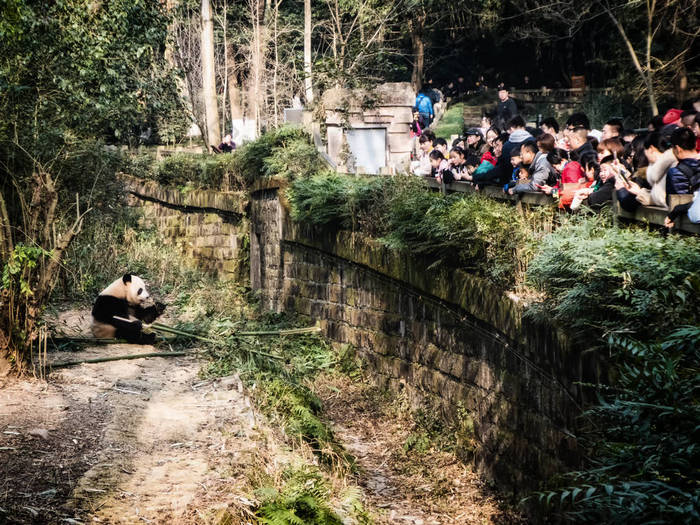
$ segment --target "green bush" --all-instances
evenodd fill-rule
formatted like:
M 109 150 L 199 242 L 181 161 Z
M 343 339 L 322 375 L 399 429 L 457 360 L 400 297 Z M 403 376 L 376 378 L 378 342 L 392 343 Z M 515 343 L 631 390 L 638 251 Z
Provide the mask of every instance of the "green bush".
M 331 494 L 330 488 L 319 472 L 311 467 L 296 469 L 289 468 L 283 473 L 284 485 L 281 490 L 270 487 L 264 487 L 256 490 L 256 495 L 261 502 L 257 513 L 261 524 L 272 525 L 340 525 L 344 523 L 331 507 L 328 500 Z
M 700 483 L 698 473 L 700 462 L 699 432 L 700 426 L 700 407 L 697 394 L 700 390 L 700 375 L 697 370 L 700 359 L 700 326 L 678 328 L 659 343 L 643 343 L 615 336 L 609 338 L 619 374 L 615 389 L 601 395 L 599 405 L 588 411 L 587 418 L 591 422 L 587 439 L 595 445 L 589 453 L 589 468 L 568 474 L 573 484 L 563 489 L 538 494 L 540 502 L 565 514 L 576 523 L 611 523 L 640 524 L 661 523 L 688 524 L 700 522 Z
M 237 150 L 234 156 L 234 161 L 237 172 L 248 185 L 261 177 L 276 176 L 283 176 L 292 179 L 311 175 L 321 170 L 323 165 L 321 159 L 306 132 L 296 127 L 284 126 L 275 130 L 269 131 L 254 141 L 244 145 Z
M 256 140 L 243 145 L 233 152 L 219 155 L 179 153 L 168 157 L 155 164 L 149 156 L 138 156 L 127 159 L 124 171 L 138 177 L 156 180 L 162 185 L 213 189 L 220 190 L 242 190 L 261 177 L 276 176 L 284 177 L 291 180 L 310 176 L 323 169 L 323 163 L 316 149 L 310 141 L 309 137 L 302 129 L 291 127 L 282 127 L 266 133 Z
M 384 177 L 351 177 L 328 173 L 297 180 L 292 185 L 288 191 L 292 218 L 296 221 L 321 226 L 329 226 L 340 229 L 361 229 L 382 230 L 381 225 L 387 198 L 386 189 L 393 186 L 391 180 Z
M 638 227 L 612 228 L 604 217 L 596 217 L 573 219 L 543 239 L 540 246 L 527 271 L 528 281 L 545 295 L 543 302 L 533 309 L 533 315 L 540 311 L 581 332 L 593 328 L 599 333 L 606 330 L 633 330 L 643 338 L 666 332 L 681 324 L 697 324 L 700 320 L 700 311 L 697 298 L 700 293 L 700 240 L 696 237 L 665 236 Z
M 372 178 L 331 175 L 319 175 L 307 179 L 295 181 L 288 192 L 293 220 L 321 226 L 358 230 L 370 235 L 381 237 L 389 247 L 421 255 L 431 260 L 434 265 L 445 265 L 452 268 L 463 268 L 480 273 L 502 287 L 511 286 L 518 282 L 532 251 L 536 232 L 511 205 L 495 201 L 477 194 L 453 195 L 446 196 L 428 189 L 423 180 L 414 177 Z
M 243 189 L 245 185 L 238 170 L 238 165 L 235 158 L 236 154 L 207 155 L 209 154 L 195 155 L 182 153 L 167 157 L 157 164 L 154 177 L 160 184 L 175 186 L 187 186 L 201 188 L 210 188 L 220 190 L 238 190 Z

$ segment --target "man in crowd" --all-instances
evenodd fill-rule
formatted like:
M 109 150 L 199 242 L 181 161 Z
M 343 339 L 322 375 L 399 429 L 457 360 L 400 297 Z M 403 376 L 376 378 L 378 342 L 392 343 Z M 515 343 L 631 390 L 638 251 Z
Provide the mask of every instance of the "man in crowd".
M 417 108 L 419 113 L 423 120 L 428 126 L 432 123 L 434 116 L 433 104 L 431 99 L 428 93 L 428 88 L 423 87 L 419 93 L 416 98 L 414 106 Z
M 700 161 L 697 157 L 695 146 L 696 138 L 694 134 L 690 129 L 683 127 L 679 127 L 674 130 L 671 135 L 671 142 L 674 156 L 678 159 L 678 163 L 670 168 L 667 173 L 666 180 L 666 194 L 692 194 L 700 185 Z
M 514 117 L 518 115 L 518 110 L 515 101 L 509 97 L 509 93 L 505 85 L 501 84 L 498 90 L 498 95 L 499 101 L 496 107 L 496 124 L 499 128 L 503 129 L 508 122 Z
M 530 176 L 529 180 L 518 184 L 507 191 L 511 194 L 523 192 L 535 192 L 542 191 L 544 186 L 551 183 L 554 184 L 555 180 L 550 180 L 554 174 L 551 164 L 548 162 L 546 154 L 538 150 L 536 143 L 529 141 L 525 141 L 520 147 L 520 153 L 523 165 L 527 165 Z
M 621 136 L 623 132 L 623 122 L 620 120 L 615 118 L 610 120 L 603 126 L 602 135 L 602 141 L 610 138 L 622 138 Z
M 535 142 L 534 137 L 525 130 L 525 122 L 521 116 L 515 116 L 507 123 L 507 130 L 509 134 L 509 138 L 504 144 L 501 156 L 498 160 L 493 176 L 495 183 L 499 185 L 505 184 L 510 180 L 512 172 L 511 157 L 512 152 L 526 142 Z

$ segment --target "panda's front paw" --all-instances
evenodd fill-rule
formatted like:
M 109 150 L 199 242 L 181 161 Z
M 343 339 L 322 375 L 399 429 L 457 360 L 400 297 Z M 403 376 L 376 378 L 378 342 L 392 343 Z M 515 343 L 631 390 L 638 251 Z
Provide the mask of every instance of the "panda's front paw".
M 141 333 L 140 336 L 139 344 L 145 344 L 143 345 L 150 344 L 148 345 L 153 344 L 156 342 L 156 334 L 152 333 Z
M 166 308 L 166 306 L 165 304 L 160 302 L 156 302 L 155 305 L 156 311 L 158 316 L 162 315 Z

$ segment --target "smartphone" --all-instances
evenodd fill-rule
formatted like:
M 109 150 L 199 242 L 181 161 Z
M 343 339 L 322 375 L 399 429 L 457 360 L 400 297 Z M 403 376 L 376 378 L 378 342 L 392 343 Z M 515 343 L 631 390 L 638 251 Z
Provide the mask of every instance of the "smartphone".
M 629 185 L 629 181 L 625 174 L 625 171 L 627 171 L 623 168 L 621 168 L 618 172 L 622 178 L 624 182 L 628 185 Z

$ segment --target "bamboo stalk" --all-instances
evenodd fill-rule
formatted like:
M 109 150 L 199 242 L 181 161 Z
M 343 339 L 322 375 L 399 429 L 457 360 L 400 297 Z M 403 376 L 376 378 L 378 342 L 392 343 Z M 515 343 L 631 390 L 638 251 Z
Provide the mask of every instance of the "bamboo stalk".
M 85 363 L 87 364 L 92 363 L 98 363 L 121 360 L 128 360 L 155 357 L 170 357 L 190 355 L 197 352 L 189 352 L 181 351 L 179 352 L 157 352 L 138 354 L 133 354 L 118 356 L 113 356 L 87 359 L 53 364 L 49 366 L 53 369 L 56 368 L 63 368 Z
M 271 336 L 278 335 L 276 336 L 292 335 L 308 333 L 317 333 L 321 331 L 321 328 L 317 326 L 312 327 L 293 329 L 280 330 L 272 331 L 248 332 L 237 332 L 232 335 L 241 336 Z
M 85 343 L 97 345 L 116 344 L 127 344 L 127 341 L 122 339 L 106 338 L 82 337 L 53 337 L 49 339 L 56 347 L 58 344 L 69 343 Z

